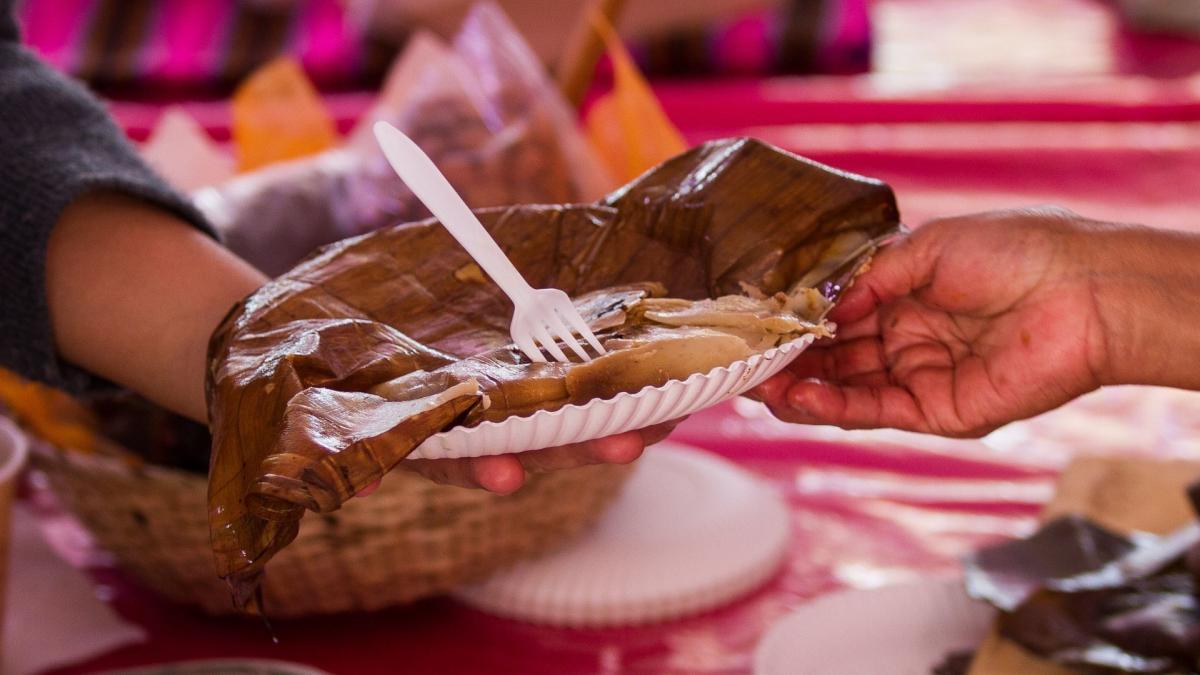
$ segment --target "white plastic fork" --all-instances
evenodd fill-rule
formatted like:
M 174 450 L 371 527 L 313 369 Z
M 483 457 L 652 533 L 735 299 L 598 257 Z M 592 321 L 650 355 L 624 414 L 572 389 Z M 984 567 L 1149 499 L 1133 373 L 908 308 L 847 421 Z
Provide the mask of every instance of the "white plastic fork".
M 510 330 L 513 341 L 527 357 L 536 362 L 546 362 L 538 344 L 557 361 L 565 362 L 569 360 L 556 342 L 556 338 L 572 350 L 581 360 L 588 361 L 592 359 L 572 334 L 572 328 L 590 344 L 597 353 L 602 355 L 606 352 L 565 293 L 557 288 L 534 289 L 525 280 L 430 158 L 407 136 L 387 122 L 379 121 L 374 124 L 374 133 L 389 163 L 409 188 L 515 304 Z

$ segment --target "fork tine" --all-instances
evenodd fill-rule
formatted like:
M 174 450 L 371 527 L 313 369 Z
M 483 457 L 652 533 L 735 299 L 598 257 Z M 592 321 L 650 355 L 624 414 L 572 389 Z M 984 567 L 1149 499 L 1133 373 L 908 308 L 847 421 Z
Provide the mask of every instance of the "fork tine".
M 560 340 L 574 352 L 583 362 L 591 362 L 591 357 L 582 347 L 558 314 L 557 312 L 552 312 L 549 317 L 549 322 Z
M 546 358 L 537 347 L 531 335 L 523 331 L 518 335 L 515 330 L 513 334 L 514 341 L 521 351 L 532 361 L 538 363 L 542 363 L 546 362 Z
M 556 342 L 549 332 L 544 324 L 539 324 L 533 332 L 535 337 L 544 349 L 552 355 L 556 361 L 563 362 L 568 362 L 569 360 L 563 352 L 558 346 Z
M 600 355 L 606 354 L 606 351 L 573 306 L 569 312 L 558 311 L 557 314 L 568 322 L 596 351 Z

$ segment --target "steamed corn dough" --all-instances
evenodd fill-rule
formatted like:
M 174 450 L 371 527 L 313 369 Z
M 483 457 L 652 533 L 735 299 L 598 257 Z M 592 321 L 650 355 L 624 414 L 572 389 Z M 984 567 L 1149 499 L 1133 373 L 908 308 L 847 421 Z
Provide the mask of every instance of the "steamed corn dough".
M 609 353 L 586 363 L 531 363 L 512 345 L 467 358 L 432 372 L 417 371 L 374 387 L 371 392 L 389 400 L 410 401 L 438 394 L 451 388 L 467 386 L 482 398 L 460 421 L 470 426 L 482 420 L 499 421 L 511 416 L 612 397 L 621 392 L 634 393 L 647 386 L 657 386 L 725 366 L 809 333 L 827 335 L 822 317 L 829 303 L 812 289 L 802 288 L 770 298 L 727 296 L 713 300 L 692 301 L 660 297 L 666 292 L 660 284 L 645 284 L 640 287 L 621 288 L 589 294 L 576 300 L 576 304 Z
M 587 364 L 530 364 L 509 344 L 510 306 L 500 290 L 473 270 L 470 258 L 435 221 L 404 224 L 329 246 L 263 287 L 233 310 L 214 335 L 210 348 L 208 389 L 214 443 L 209 485 L 210 525 L 218 573 L 230 581 L 238 607 L 256 610 L 258 581 L 268 560 L 295 537 L 304 510 L 332 511 L 395 466 L 427 437 L 455 425 L 473 424 L 637 390 L 730 363 L 808 332 L 825 333 L 822 318 L 880 241 L 898 231 L 898 215 L 891 189 L 877 181 L 838 172 L 749 139 L 707 143 L 671 160 L 595 204 L 558 206 L 519 206 L 478 211 L 480 218 L 531 285 L 564 289 L 603 338 L 611 354 Z

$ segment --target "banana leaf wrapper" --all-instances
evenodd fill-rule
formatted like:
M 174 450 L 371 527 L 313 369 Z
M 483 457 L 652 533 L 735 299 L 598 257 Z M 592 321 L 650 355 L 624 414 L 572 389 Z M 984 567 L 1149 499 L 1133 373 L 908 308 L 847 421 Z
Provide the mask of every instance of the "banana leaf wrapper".
M 998 622 L 999 634 L 1037 655 L 1085 673 L 1200 673 L 1200 530 L 1200 523 L 1193 522 L 1167 535 L 1119 534 L 1079 515 L 1066 515 L 1050 522 L 1028 538 L 990 547 L 967 557 L 964 576 L 969 593 L 1003 610 Z M 1190 491 L 1193 502 L 1200 491 L 1195 485 Z
M 573 397 L 563 393 L 570 369 L 526 364 L 509 345 L 510 303 L 435 220 L 400 225 L 325 247 L 236 306 L 212 336 L 207 385 L 213 441 L 209 486 L 211 536 L 218 573 L 230 583 L 237 607 L 260 612 L 259 579 L 268 560 L 296 536 L 303 511 L 330 512 L 391 469 L 425 439 L 452 426 L 559 406 Z M 749 287 L 767 296 L 813 287 L 830 305 L 866 263 L 878 244 L 901 231 L 891 188 L 881 182 L 833 170 L 748 138 L 708 142 L 672 159 L 593 205 L 518 206 L 477 211 L 481 220 L 532 286 L 564 289 L 593 323 L 617 307 L 667 292 L 674 299 L 699 300 L 741 294 Z M 394 383 L 407 376 L 421 378 L 406 400 Z M 595 372 L 586 382 L 619 381 L 618 373 Z M 598 385 L 574 392 L 575 399 L 606 393 Z M 638 382 L 624 381 L 620 387 L 636 390 Z

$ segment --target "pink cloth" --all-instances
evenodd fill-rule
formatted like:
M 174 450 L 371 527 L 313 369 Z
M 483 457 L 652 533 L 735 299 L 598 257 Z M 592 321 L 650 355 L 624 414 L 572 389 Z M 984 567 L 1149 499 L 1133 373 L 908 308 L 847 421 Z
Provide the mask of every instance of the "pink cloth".
M 492 618 L 445 598 L 385 612 L 277 623 L 280 645 L 272 645 L 258 622 L 204 618 L 164 602 L 123 579 L 92 552 L 85 539 L 57 529 L 71 560 L 90 561 L 117 610 L 150 633 L 150 641 L 60 673 L 79 673 L 165 660 L 227 656 L 280 658 L 313 665 L 335 673 L 438 672 L 464 674 L 504 672 L 554 675 L 611 672 L 642 674 L 748 674 L 756 642 L 772 623 L 808 599 L 844 587 L 869 587 L 955 572 L 959 556 L 986 543 L 1030 532 L 1042 504 L 1051 496 L 1056 473 L 1078 452 L 1106 452 L 1156 457 L 1196 457 L 1200 426 L 1195 414 L 1200 394 L 1118 387 L 1097 393 L 1041 418 L 1011 426 L 982 442 L 947 440 L 893 432 L 852 432 L 790 425 L 773 420 L 759 405 L 741 401 L 697 414 L 680 427 L 672 439 L 722 454 L 754 473 L 785 496 L 791 511 L 793 534 L 787 566 L 772 581 L 748 597 L 698 617 L 654 626 L 613 630 L 559 630 Z M 1126 423 L 1113 425 L 1114 412 Z
M 553 675 L 605 672 L 660 674 L 679 673 L 749 673 L 753 648 L 766 628 L 799 602 L 834 589 L 900 580 L 921 574 L 954 572 L 957 556 L 985 542 L 1026 532 L 1048 492 L 1054 469 L 994 460 L 980 447 L 955 445 L 954 451 L 796 440 L 787 426 L 740 417 L 728 406 L 693 417 L 678 433 L 678 440 L 729 456 L 785 494 L 793 515 L 794 536 L 788 565 L 769 585 L 743 600 L 696 618 L 649 627 L 609 630 L 562 630 L 526 625 L 485 615 L 447 599 L 427 601 L 414 607 L 377 613 L 275 623 L 281 644 L 273 645 L 259 622 L 207 618 L 165 603 L 105 566 L 95 571 L 120 614 L 149 631 L 150 641 L 58 673 L 82 673 L 159 661 L 228 656 L 272 658 L 301 662 L 335 673 L 435 672 L 465 674 L 504 672 Z
M 282 53 L 300 60 L 313 80 L 336 88 L 363 82 L 363 52 L 367 48 L 359 29 L 349 21 L 339 0 L 304 0 L 293 7 L 211 0 L 160 0 L 131 7 L 102 0 L 32 0 L 22 4 L 18 16 L 23 28 L 22 40 L 60 70 L 106 86 L 120 86 L 144 96 L 161 98 L 180 91 L 203 92 L 229 85 L 259 63 Z M 256 42 L 277 40 L 272 52 Z
M 19 4 L 25 42 L 59 69 L 110 90 L 148 100 L 165 100 L 184 92 L 194 96 L 223 93 L 264 61 L 282 54 L 297 59 L 317 84 L 332 91 L 370 85 L 382 76 L 381 66 L 404 38 L 396 35 L 368 36 L 371 27 L 356 20 L 354 8 L 339 0 L 295 0 L 290 3 L 256 3 L 227 0 L 157 0 L 139 3 L 122 3 L 109 0 L 31 0 Z M 870 58 L 870 21 L 865 0 L 821 0 L 818 25 L 808 31 L 812 0 L 784 0 L 770 10 L 728 17 L 709 25 L 674 29 L 636 41 L 631 50 L 643 68 L 654 74 L 755 74 L 810 72 L 857 73 L 868 70 Z
M 739 414 L 728 405 L 696 416 L 679 429 L 676 439 L 721 453 L 762 476 L 788 497 L 795 531 L 788 569 L 755 595 L 701 617 L 654 627 L 601 631 L 562 631 L 495 619 L 445 599 L 378 614 L 287 622 L 277 626 L 282 644 L 273 646 L 256 623 L 204 618 L 158 600 L 105 566 L 95 571 L 120 613 L 149 630 L 151 641 L 60 673 L 79 673 L 156 661 L 217 656 L 261 656 L 305 662 L 336 673 L 389 673 L 401 668 L 415 672 L 486 673 L 502 664 L 507 671 L 527 673 L 748 673 L 754 645 L 770 623 L 804 600 L 845 586 L 867 586 L 955 569 L 958 556 L 986 542 L 1027 532 L 1071 448 L 1064 454 L 991 450 L 978 444 L 911 437 L 899 446 L 841 432 L 816 441 L 811 430 Z M 873 88 L 868 81 L 773 81 L 660 86 L 666 108 L 692 141 L 749 133 L 842 168 L 882 178 L 895 186 L 905 220 L 915 224 L 937 215 L 1054 201 L 1096 217 L 1184 228 L 1200 227 L 1200 88 L 1195 81 L 1154 81 L 1117 77 L 1068 86 L 979 88 L 974 91 L 896 93 Z M 137 134 L 155 119 L 148 108 L 118 107 L 116 112 Z M 209 127 L 220 129 L 225 111 L 216 106 L 192 108 Z M 364 100 L 342 97 L 333 106 L 345 126 Z M 1112 451 L 1155 453 L 1157 446 L 1139 439 Z

